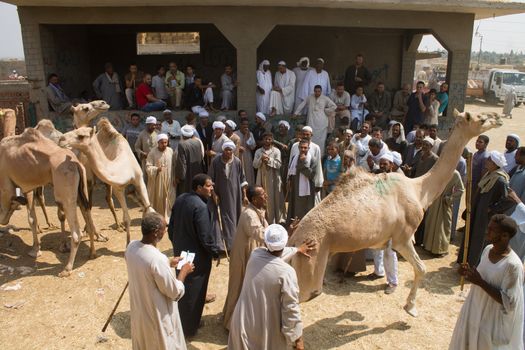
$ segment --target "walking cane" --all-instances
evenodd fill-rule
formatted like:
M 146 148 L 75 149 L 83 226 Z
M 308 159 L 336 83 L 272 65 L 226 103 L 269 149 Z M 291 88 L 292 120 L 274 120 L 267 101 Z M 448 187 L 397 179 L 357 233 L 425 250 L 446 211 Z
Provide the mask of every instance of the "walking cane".
M 471 214 L 471 207 L 472 185 L 472 153 L 468 153 L 466 161 L 467 166 L 466 199 L 466 215 L 465 232 L 463 250 L 463 256 L 462 263 L 465 264 L 467 260 L 469 246 Z M 462 293 L 464 288 L 465 277 L 461 275 L 460 284 L 460 289 Z
M 107 320 L 102 329 L 103 334 L 104 333 L 109 325 L 123 297 L 123 296 L 129 285 L 129 281 L 128 281 L 125 286 L 120 295 L 114 307 Z
M 215 198 L 214 201 L 216 205 L 220 231 L 221 231 L 221 237 L 223 244 L 225 248 L 225 252 L 226 256 L 228 262 L 230 262 L 229 254 L 228 253 L 226 243 L 224 238 L 224 234 L 223 225 L 220 207 L 218 197 L 215 201 Z

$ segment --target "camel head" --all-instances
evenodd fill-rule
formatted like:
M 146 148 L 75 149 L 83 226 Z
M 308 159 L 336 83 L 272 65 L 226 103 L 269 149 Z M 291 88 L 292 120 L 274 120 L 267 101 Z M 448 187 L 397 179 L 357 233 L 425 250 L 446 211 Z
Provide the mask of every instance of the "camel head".
M 94 119 L 101 113 L 107 111 L 111 106 L 102 100 L 96 100 L 88 103 L 79 104 L 71 107 L 71 111 L 74 117 L 74 123 L 75 127 L 89 126 L 90 121 Z
M 69 147 L 73 149 L 76 149 L 82 152 L 86 152 L 92 143 L 92 139 L 95 135 L 96 131 L 95 128 L 87 127 L 82 127 L 66 133 L 61 136 L 59 142 L 59 147 Z
M 500 116 L 496 112 L 487 113 L 483 113 L 476 115 L 472 114 L 468 112 L 464 112 L 460 113 L 458 110 L 454 109 L 454 116 L 456 120 L 455 125 L 455 130 L 457 129 L 464 133 L 464 136 L 469 139 L 477 136 L 493 128 L 500 127 L 503 123 Z

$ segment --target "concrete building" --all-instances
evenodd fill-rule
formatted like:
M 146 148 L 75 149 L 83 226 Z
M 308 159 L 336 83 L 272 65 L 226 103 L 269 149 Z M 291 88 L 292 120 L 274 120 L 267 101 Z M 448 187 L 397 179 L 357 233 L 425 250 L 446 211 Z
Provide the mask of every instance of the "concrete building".
M 47 103 L 43 91 L 48 73 L 55 72 L 60 75 L 67 92 L 76 97 L 89 88 L 93 80 L 103 69 L 104 62 L 111 61 L 122 78 L 130 62 L 136 62 L 143 71 L 154 72 L 156 64 L 166 64 L 173 59 L 181 66 L 192 63 L 202 75 L 217 83 L 225 63 L 233 63 L 240 83 L 238 87 L 238 107 L 253 112 L 255 108 L 255 71 L 259 62 L 266 58 L 271 61 L 273 73 L 277 61 L 283 59 L 292 67 L 300 56 L 323 57 L 333 82 L 342 78 L 347 65 L 352 64 L 357 53 L 362 53 L 375 81 L 385 81 L 388 88 L 395 91 L 403 82 L 412 82 L 417 49 L 424 34 L 432 34 L 448 51 L 447 81 L 450 87 L 450 108 L 463 109 L 472 38 L 473 23 L 475 19 L 525 12 L 525 4 L 519 1 L 453 0 L 439 2 L 422 0 L 387 0 L 375 1 L 353 0 L 253 0 L 242 2 L 230 0 L 200 0 L 198 7 L 192 0 L 150 0 L 144 8 L 144 2 L 135 0 L 6 0 L 17 6 L 21 23 L 28 76 L 31 84 L 31 100 L 36 103 L 39 117 L 47 114 Z M 136 35 L 140 32 L 198 32 L 200 37 L 200 53 L 173 55 L 137 55 Z

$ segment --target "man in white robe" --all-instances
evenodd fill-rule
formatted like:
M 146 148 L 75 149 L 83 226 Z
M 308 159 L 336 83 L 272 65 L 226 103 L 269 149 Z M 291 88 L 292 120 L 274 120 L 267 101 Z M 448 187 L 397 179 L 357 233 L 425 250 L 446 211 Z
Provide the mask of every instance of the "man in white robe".
M 294 68 L 293 71 L 296 77 L 295 97 L 295 101 L 294 106 L 298 106 L 309 94 L 304 94 L 304 85 L 308 72 L 314 68 L 309 67 L 309 57 L 302 57 L 297 63 L 297 67 Z
M 301 319 L 298 295 L 299 291 L 296 273 L 294 269 L 281 258 L 288 239 L 288 234 L 284 227 L 273 223 L 264 231 L 264 241 L 267 248 L 258 248 L 253 251 L 247 264 L 245 277 L 240 295 L 231 319 L 228 349 L 235 350 L 268 349 L 286 349 L 291 346 L 297 349 L 304 349 L 302 337 L 303 327 Z
M 233 68 L 229 63 L 225 67 L 225 72 L 221 76 L 221 96 L 222 100 L 221 105 L 221 110 L 226 111 L 232 109 L 235 92 L 237 85 L 236 77 L 233 72 Z
M 287 69 L 285 61 L 280 61 L 278 64 L 278 70 L 275 74 L 274 85 L 270 98 L 270 115 L 272 116 L 292 113 L 295 99 L 295 86 L 296 80 L 295 73 L 288 69 Z
M 370 130 L 370 126 L 369 122 L 365 122 L 361 125 L 360 132 L 356 132 L 352 138 L 351 143 L 355 145 L 356 149 L 356 164 L 360 163 L 362 158 L 366 155 L 369 150 L 368 145 L 369 140 L 370 141 L 371 137 L 369 134 Z
M 270 97 L 273 85 L 272 84 L 272 78 L 271 73 L 269 69 L 271 63 L 267 60 L 263 60 L 260 64 L 258 69 L 256 73 L 257 81 L 257 88 L 256 86 L 257 94 L 257 112 L 268 113 L 270 112 Z
M 164 120 L 161 125 L 160 133 L 168 135 L 169 141 L 169 146 L 172 150 L 176 152 L 178 144 L 181 138 L 182 133 L 181 132 L 181 128 L 180 124 L 177 120 L 173 120 L 173 115 L 171 110 L 166 109 L 163 113 Z
M 194 268 L 191 263 L 184 264 L 176 277 L 173 269 L 179 262 L 181 258 L 172 258 L 171 261 L 157 249 L 157 244 L 164 236 L 166 229 L 166 223 L 161 214 L 155 213 L 147 213 L 144 217 L 141 224 L 142 234 L 142 239 L 130 242 L 125 253 L 129 284 L 131 329 L 132 349 L 186 350 L 186 345 L 179 315 L 177 303 L 184 295 L 185 291 L 184 282 L 188 274 L 192 273 Z
M 225 124 L 220 121 L 216 121 L 212 123 L 213 133 L 211 149 L 207 151 L 207 154 L 210 159 L 212 159 L 218 154 L 222 152 L 222 147 L 223 143 L 230 140 L 224 133 L 225 128 Z
M 322 89 L 322 93 L 326 96 L 329 96 L 331 92 L 330 76 L 324 69 L 324 59 L 318 58 L 315 65 L 315 69 L 310 70 L 305 78 L 303 86 L 303 95 L 308 96 L 314 93 L 315 86 L 320 85 Z
M 337 106 L 334 102 L 324 95 L 322 95 L 322 87 L 318 85 L 314 88 L 314 93 L 302 102 L 296 109 L 294 117 L 297 118 L 306 105 L 308 106 L 307 125 L 316 131 L 312 139 L 312 141 L 321 147 L 321 158 L 324 153 L 325 145 L 329 124 L 329 118 L 334 117 Z
M 147 188 L 150 201 L 153 209 L 162 215 L 167 219 L 175 200 L 176 190 L 176 185 L 173 179 L 173 150 L 168 147 L 168 138 L 166 134 L 159 134 L 157 137 L 157 147 L 152 149 L 148 155 L 146 162 L 146 170 L 148 178 Z

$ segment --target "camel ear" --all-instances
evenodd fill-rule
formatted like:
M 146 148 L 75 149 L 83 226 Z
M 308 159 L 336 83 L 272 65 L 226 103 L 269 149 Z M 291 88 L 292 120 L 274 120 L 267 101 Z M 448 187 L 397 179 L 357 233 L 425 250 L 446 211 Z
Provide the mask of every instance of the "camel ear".
M 453 114 L 454 118 L 457 118 L 460 114 L 460 112 L 455 108 L 454 107 Z

